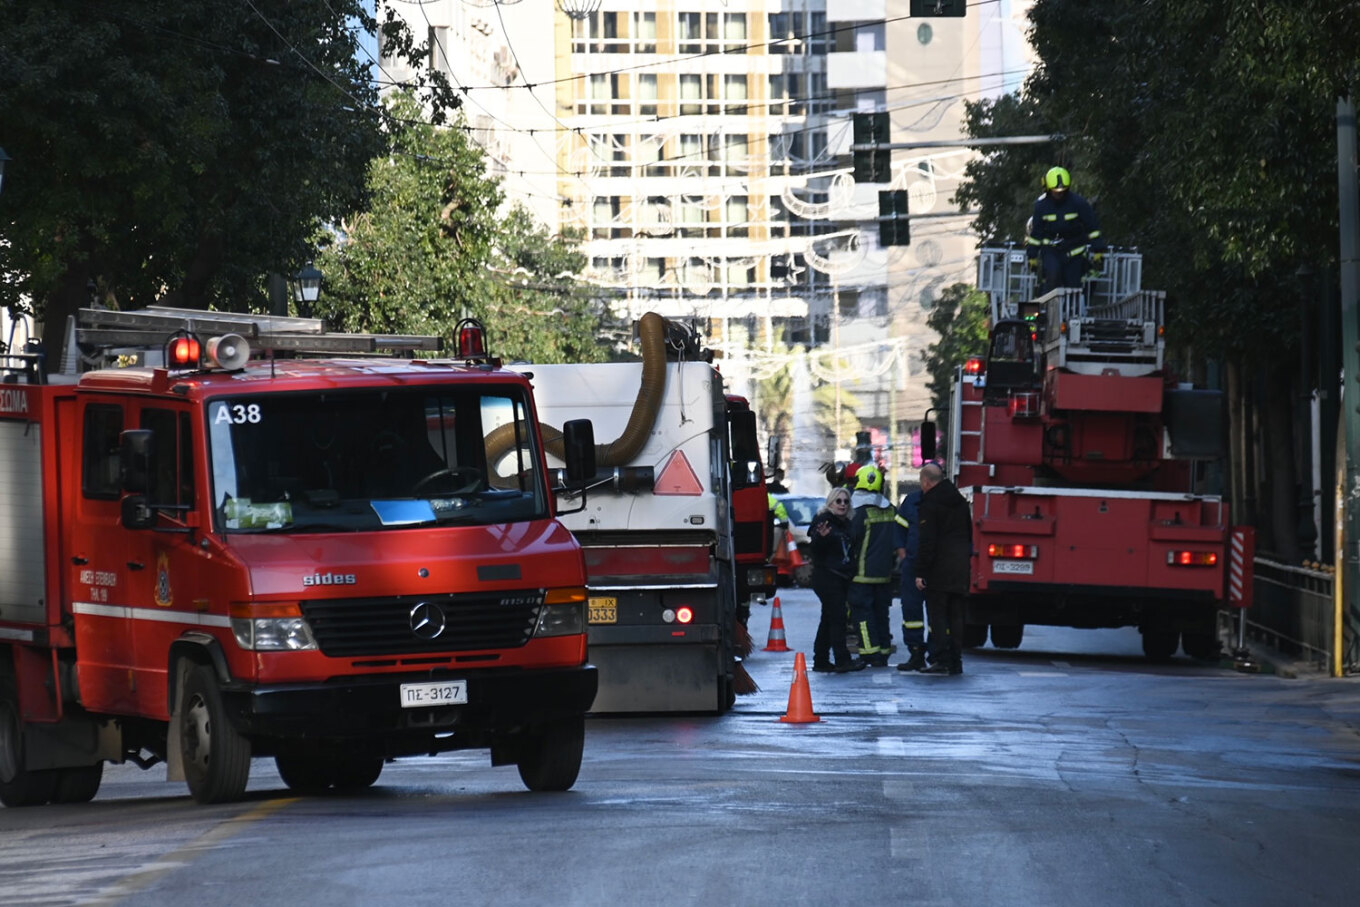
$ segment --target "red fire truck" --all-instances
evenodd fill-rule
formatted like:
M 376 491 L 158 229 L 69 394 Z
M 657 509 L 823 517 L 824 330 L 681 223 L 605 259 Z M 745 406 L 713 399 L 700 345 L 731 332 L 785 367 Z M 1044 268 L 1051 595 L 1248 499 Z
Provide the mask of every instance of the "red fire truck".
M 0 802 L 10 806 L 90 800 L 98 791 L 104 762 L 163 763 L 200 803 L 228 801 L 244 793 L 253 756 L 273 756 L 284 782 L 301 792 L 369 786 L 391 758 L 469 748 L 489 748 L 493 765 L 515 765 L 530 790 L 570 789 L 579 773 L 586 713 L 596 693 L 596 670 L 587 661 L 585 573 L 581 547 L 556 517 L 529 383 L 488 356 L 478 324 L 464 324 L 458 363 L 372 356 L 438 348 L 434 338 L 326 334 L 319 321 L 150 308 L 132 313 L 86 310 L 68 338 L 66 364 L 48 379 L 31 355 L 6 356 L 0 393 L 0 559 Z M 504 425 L 521 439 L 522 480 L 507 487 L 489 483 L 484 437 Z M 595 473 L 589 424 L 566 426 L 567 470 L 574 479 Z M 302 350 L 352 357 L 304 359 Z
M 1191 657 L 1211 659 L 1219 653 L 1217 614 L 1220 606 L 1246 606 L 1253 539 L 1250 528 L 1231 527 L 1227 502 L 1204 491 L 1209 464 L 1224 455 L 1226 428 L 1221 393 L 1177 381 L 1164 362 L 1164 293 L 1141 289 L 1141 256 L 1130 252 L 1111 251 L 1101 275 L 1081 289 L 1058 289 L 1036 299 L 1023 248 L 983 248 L 978 286 L 991 296 L 992 316 L 988 356 L 960 368 L 953 388 L 946 444 L 949 475 L 972 503 L 974 556 L 965 645 L 982 645 L 988 637 L 999 648 L 1019 647 L 1026 624 L 1084 627 L 1139 626 L 1147 657 L 1169 659 L 1180 646 Z M 927 422 L 923 446 L 929 459 L 935 425 Z

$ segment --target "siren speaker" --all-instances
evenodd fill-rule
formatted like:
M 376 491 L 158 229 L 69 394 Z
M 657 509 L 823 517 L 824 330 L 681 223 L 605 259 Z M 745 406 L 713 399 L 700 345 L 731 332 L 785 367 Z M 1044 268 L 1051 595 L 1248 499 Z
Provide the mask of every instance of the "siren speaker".
M 208 357 L 218 366 L 224 369 L 231 370 L 243 368 L 250 358 L 250 347 L 243 337 L 235 334 L 226 334 L 221 336 L 210 339 L 207 345 Z

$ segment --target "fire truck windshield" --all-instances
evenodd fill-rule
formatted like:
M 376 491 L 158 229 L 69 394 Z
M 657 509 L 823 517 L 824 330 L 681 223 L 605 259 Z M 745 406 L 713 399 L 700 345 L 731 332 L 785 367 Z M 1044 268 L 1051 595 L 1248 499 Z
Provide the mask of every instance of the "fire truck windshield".
M 488 524 L 544 518 L 548 515 L 547 494 L 539 468 L 538 436 L 530 424 L 527 396 L 517 387 L 486 388 L 375 389 L 218 397 L 207 402 L 216 526 L 226 532 L 353 532 L 447 523 Z M 514 455 L 518 462 L 499 464 L 499 475 L 488 474 L 486 434 L 512 424 L 521 442 Z

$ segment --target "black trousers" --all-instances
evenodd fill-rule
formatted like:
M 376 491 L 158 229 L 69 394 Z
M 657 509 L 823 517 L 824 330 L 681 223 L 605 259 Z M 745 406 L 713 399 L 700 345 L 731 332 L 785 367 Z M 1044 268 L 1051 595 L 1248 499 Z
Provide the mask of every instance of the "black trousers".
M 850 660 L 846 639 L 847 596 L 850 583 L 849 578 L 839 576 L 827 570 L 814 569 L 811 584 L 821 604 L 821 615 L 814 642 L 814 664 L 827 664 L 831 662 L 831 654 L 835 653 L 835 664 L 847 664 Z
M 962 643 L 965 631 L 965 608 L 966 594 L 932 590 L 927 585 L 927 614 L 930 626 L 930 641 L 936 660 L 951 665 L 961 665 Z

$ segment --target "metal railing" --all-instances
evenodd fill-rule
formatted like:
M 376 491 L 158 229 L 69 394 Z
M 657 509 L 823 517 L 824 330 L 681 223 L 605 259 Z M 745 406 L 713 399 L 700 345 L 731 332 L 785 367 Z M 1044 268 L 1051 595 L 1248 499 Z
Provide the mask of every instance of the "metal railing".
M 1334 596 L 1334 574 L 1326 570 L 1290 565 L 1259 556 L 1254 559 L 1254 601 L 1245 614 L 1248 635 L 1285 654 L 1295 656 L 1330 674 L 1339 661 L 1342 675 L 1360 672 L 1360 633 L 1355 632 L 1356 615 L 1351 615 L 1343 629 L 1339 660 L 1336 656 L 1337 644 L 1336 610 Z

